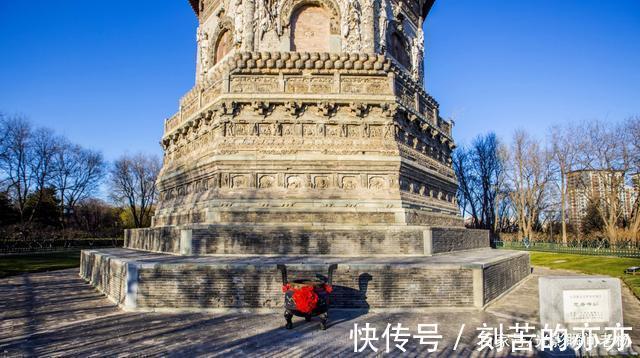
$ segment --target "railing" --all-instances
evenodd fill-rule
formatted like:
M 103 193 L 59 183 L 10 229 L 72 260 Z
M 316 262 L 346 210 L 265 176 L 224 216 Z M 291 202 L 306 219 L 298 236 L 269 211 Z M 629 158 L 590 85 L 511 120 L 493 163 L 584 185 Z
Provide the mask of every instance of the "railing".
M 5 255 L 12 254 L 43 253 L 69 251 L 74 251 L 84 249 L 116 247 L 121 247 L 125 244 L 123 239 L 74 239 L 72 240 L 55 240 L 42 242 L 24 241 L 7 241 L 0 243 L 0 254 Z
M 577 254 L 586 255 L 609 256 L 640 258 L 640 248 L 629 245 L 622 245 L 594 244 L 573 244 L 563 245 L 562 243 L 548 242 L 532 242 L 526 241 L 494 241 L 495 247 L 501 249 L 508 249 L 530 251 L 552 252 Z
M 338 89 L 336 94 L 349 95 L 376 94 L 392 95 L 394 88 L 383 89 L 391 85 L 388 81 L 389 71 L 395 73 L 396 96 L 403 105 L 414 111 L 448 137 L 451 137 L 451 124 L 437 117 L 438 103 L 426 92 L 421 84 L 415 82 L 411 76 L 390 58 L 382 55 L 363 53 L 338 53 L 278 52 L 235 52 L 208 70 L 208 81 L 221 84 L 205 88 L 197 85 L 184 95 L 180 101 L 179 112 L 165 121 L 165 134 L 179 127 L 194 114 L 209 105 L 219 93 L 262 93 L 294 95 L 295 91 L 291 92 L 286 88 L 288 81 L 294 79 L 307 81 L 307 77 L 300 74 L 301 70 L 306 69 L 324 75 L 343 74 L 345 79 L 355 76 L 355 82 L 349 86 L 343 86 L 342 77 L 337 78 L 338 83 L 332 83 L 329 87 Z M 269 79 L 266 83 L 248 84 L 256 88 L 249 91 L 242 90 L 242 86 L 234 89 L 233 80 L 249 74 L 258 78 L 255 73 L 261 73 L 262 79 Z M 357 82 L 365 78 L 371 83 L 371 87 L 381 91 L 376 92 Z M 285 82 L 285 87 L 281 87 L 279 75 L 283 74 L 295 78 L 288 78 Z M 380 75 L 380 84 L 375 84 L 372 74 Z M 225 81 L 229 81 L 226 86 L 221 86 Z M 310 93 L 315 93 L 310 86 Z M 317 94 L 325 94 L 322 90 Z

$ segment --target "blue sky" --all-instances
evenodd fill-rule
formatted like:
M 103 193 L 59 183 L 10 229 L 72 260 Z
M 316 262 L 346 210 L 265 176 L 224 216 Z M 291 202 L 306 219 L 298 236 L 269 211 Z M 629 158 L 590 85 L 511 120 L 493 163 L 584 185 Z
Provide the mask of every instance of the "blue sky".
M 456 120 L 455 137 L 462 144 L 479 134 L 492 130 L 507 139 L 516 128 L 523 128 L 543 138 L 549 125 L 597 118 L 615 121 L 640 113 L 640 0 L 537 0 L 437 0 L 426 24 L 427 90 L 440 102 L 442 115 Z M 22 1 L 0 0 L 0 112 L 25 114 L 37 124 L 50 127 L 83 145 L 103 151 L 109 160 L 125 152 L 159 152 L 163 120 L 177 111 L 178 101 L 194 84 L 196 19 L 186 1 L 118 0 L 96 0 Z

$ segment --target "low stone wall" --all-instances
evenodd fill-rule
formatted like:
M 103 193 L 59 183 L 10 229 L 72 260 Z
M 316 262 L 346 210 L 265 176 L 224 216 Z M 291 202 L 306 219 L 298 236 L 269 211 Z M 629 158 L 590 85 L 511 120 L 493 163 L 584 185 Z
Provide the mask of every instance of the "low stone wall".
M 178 254 L 180 253 L 180 229 L 176 227 L 157 227 L 159 228 L 133 229 L 125 230 L 125 243 L 124 247 L 134 249 L 156 252 L 162 252 Z
M 281 259 L 231 259 L 209 258 L 205 260 L 162 255 L 152 255 L 123 249 L 102 254 L 100 250 L 82 251 L 81 276 L 118 304 L 130 310 L 196 310 L 219 309 L 269 308 L 282 308 L 281 276 L 275 265 Z M 334 275 L 334 292 L 332 296 L 332 308 L 410 308 L 433 307 L 481 307 L 499 296 L 528 275 L 530 270 L 528 253 L 500 251 L 500 259 L 492 259 L 493 251 L 464 259 L 460 254 L 444 261 L 440 257 L 415 259 L 385 259 L 376 263 L 340 263 Z M 304 263 L 294 260 L 295 264 L 287 265 L 290 280 L 327 273 L 328 264 Z M 462 259 L 466 264 L 451 264 Z
M 80 276 L 103 293 L 114 302 L 120 305 L 124 304 L 126 299 L 127 267 L 126 263 L 122 260 L 114 259 L 106 255 L 99 254 L 90 250 L 83 250 L 80 259 Z
M 460 228 L 431 228 L 432 246 L 432 254 L 483 248 L 490 247 L 489 230 L 479 230 Z
M 528 254 L 524 253 L 520 256 L 510 260 L 506 260 L 484 268 L 484 301 L 489 302 L 493 300 L 520 281 L 529 275 L 531 271 L 530 264 L 530 259 Z
M 229 308 L 280 308 L 283 304 L 280 273 L 274 266 L 248 266 L 242 267 L 199 266 L 163 267 L 140 270 L 138 289 L 137 307 L 143 309 L 199 308 L 204 309 Z M 332 295 L 332 308 L 404 308 L 427 307 L 460 307 L 473 306 L 473 279 L 472 270 L 409 268 L 380 265 L 374 267 L 342 266 L 334 273 L 334 291 Z M 314 271 L 296 270 L 290 268 L 289 272 L 292 278 L 299 277 L 314 277 L 315 273 L 326 271 L 326 269 Z

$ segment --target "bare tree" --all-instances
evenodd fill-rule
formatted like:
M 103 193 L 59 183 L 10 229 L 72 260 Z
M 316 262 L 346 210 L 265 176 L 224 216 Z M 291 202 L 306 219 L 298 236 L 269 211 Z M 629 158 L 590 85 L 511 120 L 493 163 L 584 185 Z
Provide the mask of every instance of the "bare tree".
M 560 195 L 560 201 L 559 206 L 563 244 L 567 245 L 568 240 L 567 233 L 567 203 L 568 191 L 567 174 L 575 168 L 577 159 L 580 152 L 580 141 L 576 139 L 577 128 L 571 124 L 564 126 L 553 126 L 550 130 L 550 136 L 552 160 L 555 182 Z
M 503 185 L 504 170 L 503 159 L 500 153 L 500 144 L 495 133 L 490 133 L 485 136 L 480 136 L 475 139 L 471 147 L 467 148 L 461 147 L 454 153 L 453 166 L 459 182 L 458 196 L 463 215 L 467 212 L 471 215 L 474 227 L 488 229 L 495 233 L 497 226 L 496 218 L 499 208 L 498 198 Z
M 602 220 L 606 236 L 613 242 L 618 241 L 618 233 L 620 224 L 624 217 L 624 213 L 622 200 L 624 193 L 626 178 L 634 160 L 629 149 L 628 134 L 623 124 L 615 125 L 598 121 L 594 121 L 584 125 L 578 136 L 582 141 L 583 150 L 580 159 L 580 165 L 585 169 L 593 172 L 599 184 L 600 191 L 591 193 L 587 198 L 598 212 Z M 589 192 L 588 183 L 582 183 L 583 189 Z
M 459 206 L 463 217 L 465 217 L 468 212 L 471 216 L 474 228 L 479 221 L 478 210 L 476 206 L 477 199 L 474 191 L 475 185 L 475 179 L 472 174 L 470 169 L 471 165 L 471 150 L 461 146 L 454 151 L 452 159 L 452 165 L 458 181 L 458 189 L 457 194 Z
M 61 139 L 55 136 L 52 130 L 45 128 L 38 128 L 32 134 L 30 144 L 29 168 L 33 179 L 36 201 L 34 208 L 30 213 L 28 222 L 32 221 L 37 211 L 45 196 L 45 192 L 51 178 L 55 155 L 58 150 Z
M 30 123 L 25 118 L 16 116 L 10 117 L 3 116 L 0 122 L 0 132 L 3 133 L 0 152 L 0 167 L 4 173 L 4 176 L 8 191 L 16 204 L 19 215 L 20 222 L 24 224 L 26 213 L 26 205 L 28 197 L 31 192 L 33 184 L 33 177 L 31 171 L 30 162 L 32 133 L 32 129 Z
M 508 161 L 508 173 L 511 199 L 516 216 L 520 232 L 523 237 L 532 238 L 534 227 L 539 220 L 540 213 L 546 208 L 547 186 L 551 177 L 551 173 L 549 153 L 541 147 L 539 143 L 523 131 L 516 131 L 510 150 Z
M 474 147 L 476 154 L 476 169 L 482 194 L 481 197 L 481 213 L 484 228 L 496 231 L 496 213 L 498 209 L 497 199 L 502 186 L 504 167 L 502 159 L 500 155 L 500 144 L 495 133 L 491 133 L 486 136 L 477 138 L 474 143 Z
M 79 202 L 87 198 L 97 190 L 104 176 L 106 169 L 106 165 L 102 156 L 99 152 L 86 149 L 74 144 L 65 141 L 60 144 L 58 149 L 54 158 L 54 165 L 52 177 L 52 181 L 57 192 L 58 198 L 60 202 L 60 222 L 63 229 L 66 227 L 66 214 L 73 214 L 76 206 Z
M 155 202 L 157 194 L 156 181 L 160 170 L 161 164 L 160 160 L 155 156 L 151 156 L 140 154 L 132 156 L 123 156 L 115 161 L 111 169 L 110 178 L 112 199 L 117 202 L 128 206 L 131 212 L 136 227 L 141 227 L 147 222 L 151 215 L 152 208 Z

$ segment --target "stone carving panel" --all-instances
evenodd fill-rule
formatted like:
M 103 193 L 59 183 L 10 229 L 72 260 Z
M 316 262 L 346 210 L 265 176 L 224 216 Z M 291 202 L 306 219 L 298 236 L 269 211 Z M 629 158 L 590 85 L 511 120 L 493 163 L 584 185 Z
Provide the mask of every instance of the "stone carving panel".
M 326 176 L 315 176 L 314 179 L 314 188 L 317 189 L 322 190 L 329 189 L 331 186 L 331 181 L 330 177 Z
M 275 187 L 277 182 L 276 179 L 275 175 L 262 175 L 259 177 L 258 184 L 258 188 L 263 189 L 267 189 Z
M 248 175 L 232 175 L 231 178 L 231 186 L 233 189 L 237 189 L 248 188 L 250 184 L 249 181 Z
M 369 178 L 369 189 L 376 190 L 383 190 L 388 188 L 387 180 L 384 177 L 380 176 L 374 176 Z
M 294 190 L 303 189 L 304 187 L 304 183 L 303 179 L 299 176 L 289 176 L 286 181 L 287 185 L 287 189 Z
M 359 185 L 358 186 L 358 181 L 357 177 L 353 176 L 343 176 L 342 179 L 342 187 L 343 189 L 348 191 L 357 189 Z
M 312 77 L 290 77 L 286 79 L 285 92 L 288 93 L 295 93 L 304 94 L 308 93 L 312 94 L 323 93 L 334 93 L 334 80 L 332 76 L 314 76 Z
M 231 77 L 231 91 L 237 93 L 272 93 L 279 92 L 278 78 L 275 76 L 243 76 L 235 75 Z
M 341 93 L 348 94 L 368 94 L 379 95 L 390 94 L 391 91 L 388 79 L 384 78 L 358 77 L 344 76 L 341 80 Z

